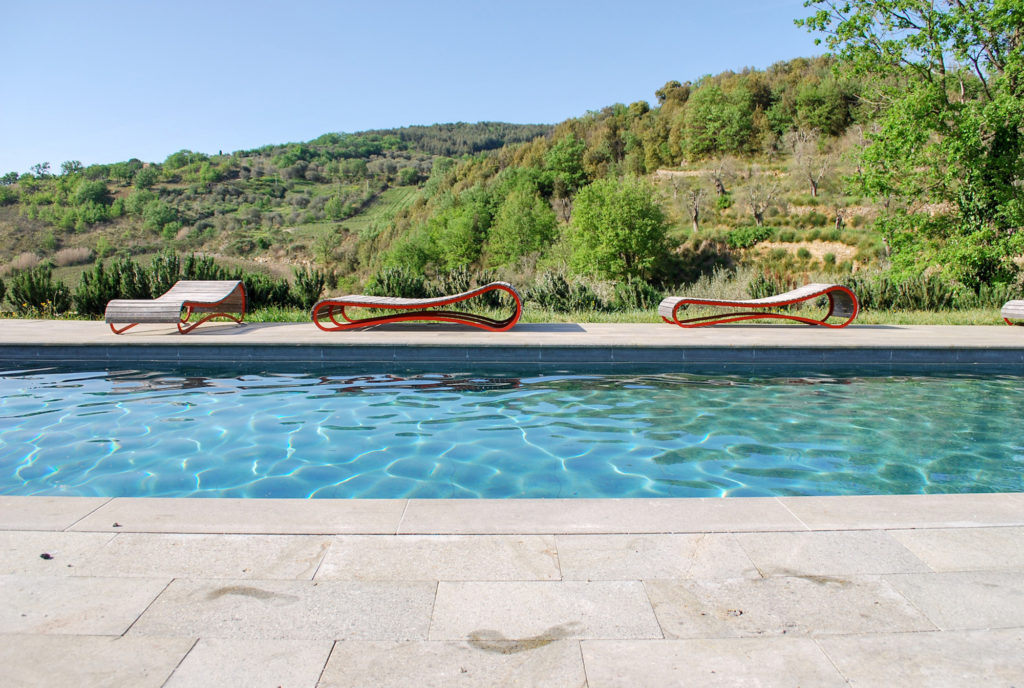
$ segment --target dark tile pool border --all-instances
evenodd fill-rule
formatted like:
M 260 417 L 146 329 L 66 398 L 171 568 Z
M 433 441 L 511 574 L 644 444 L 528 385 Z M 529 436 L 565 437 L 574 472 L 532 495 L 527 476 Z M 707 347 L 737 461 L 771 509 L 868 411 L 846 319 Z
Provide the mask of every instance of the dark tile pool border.
M 341 366 L 376 366 L 388 369 L 433 371 L 439 368 L 518 370 L 527 372 L 553 370 L 613 372 L 619 369 L 707 372 L 759 370 L 766 371 L 777 367 L 830 370 L 837 369 L 910 369 L 940 372 L 995 372 L 1024 373 L 1024 346 L 1008 348 L 959 347 L 817 346 L 680 346 L 446 345 L 405 345 L 383 344 L 360 345 L 195 343 L 184 345 L 137 343 L 100 344 L 0 344 L 0 362 L 6 367 L 21 365 L 182 365 L 283 366 L 317 370 Z

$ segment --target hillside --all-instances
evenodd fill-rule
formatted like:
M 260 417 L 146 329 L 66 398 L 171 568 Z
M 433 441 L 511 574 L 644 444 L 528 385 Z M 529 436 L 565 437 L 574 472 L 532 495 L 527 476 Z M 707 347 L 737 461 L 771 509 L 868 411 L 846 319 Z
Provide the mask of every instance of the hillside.
M 921 82 L 914 70 L 896 67 L 884 78 L 828 56 L 663 84 L 651 103 L 616 104 L 552 126 L 490 123 L 439 125 L 322 136 L 309 142 L 277 145 L 225 155 L 178 151 L 161 163 L 125 162 L 87 167 L 65 161 L 58 175 L 39 165 L 33 175 L 6 175 L 0 188 L 0 262 L 10 274 L 48 260 L 58 266 L 90 263 L 97 257 L 197 253 L 243 268 L 287 277 L 296 267 L 308 268 L 327 288 L 380 291 L 408 296 L 500 277 L 524 286 L 529 299 L 557 308 L 647 307 L 661 295 L 713 277 L 727 282 L 739 267 L 756 276 L 727 286 L 729 296 L 768 293 L 811 279 L 856 283 L 874 307 L 928 307 L 987 304 L 1021 292 L 1019 257 L 1024 251 L 1024 204 L 1020 199 L 1024 133 L 1013 118 L 992 107 L 990 83 L 964 70 Z M 920 100 L 899 99 L 915 88 L 931 89 L 928 103 L 945 102 L 946 120 L 909 130 L 904 112 Z M 982 144 L 959 141 L 947 122 L 968 116 L 996 118 L 974 127 L 1008 127 L 1006 136 Z

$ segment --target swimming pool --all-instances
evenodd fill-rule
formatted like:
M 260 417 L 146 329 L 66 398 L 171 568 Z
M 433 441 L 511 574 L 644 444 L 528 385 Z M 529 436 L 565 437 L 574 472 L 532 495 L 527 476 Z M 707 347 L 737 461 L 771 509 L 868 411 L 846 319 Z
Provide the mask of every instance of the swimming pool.
M 265 373 L 261 374 L 37 369 L 0 372 L 0 495 L 343 498 L 693 497 L 1024 491 L 1024 378 L 1012 375 L 962 376 L 693 375 L 679 374 L 511 376 Z

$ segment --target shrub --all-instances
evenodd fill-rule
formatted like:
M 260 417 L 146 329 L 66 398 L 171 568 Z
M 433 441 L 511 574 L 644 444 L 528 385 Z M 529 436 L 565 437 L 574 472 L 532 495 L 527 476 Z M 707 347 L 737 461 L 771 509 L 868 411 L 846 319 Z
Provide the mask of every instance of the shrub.
M 806 222 L 813 227 L 824 227 L 828 222 L 828 217 L 825 215 L 816 211 L 812 211 L 806 215 Z
M 112 270 L 108 272 L 104 267 L 102 260 L 97 260 L 92 269 L 82 274 L 81 279 L 74 293 L 74 301 L 76 309 L 80 314 L 96 316 L 103 313 L 108 302 L 120 296 L 118 274 Z
M 715 207 L 720 210 L 725 210 L 733 206 L 733 201 L 732 197 L 730 193 L 726 193 L 717 196 L 715 203 Z
M 29 252 L 23 252 L 14 258 L 7 267 L 8 272 L 15 272 L 29 270 L 36 267 L 40 264 L 40 259 L 36 254 Z
M 427 286 L 427 290 L 431 296 L 444 296 L 468 291 L 471 287 L 472 281 L 472 276 L 467 266 L 461 266 L 448 271 L 439 272 L 435 279 L 430 282 Z
M 365 292 L 370 295 L 385 296 L 395 296 L 407 298 L 426 298 L 429 294 L 424 278 L 421 274 L 415 273 L 403 267 L 387 267 L 380 270 L 368 280 L 364 288 Z
M 614 286 L 613 298 L 611 306 L 616 310 L 627 310 L 636 309 L 649 310 L 658 304 L 663 296 L 661 292 L 646 281 L 640 280 L 617 281 Z
M 760 273 L 747 284 L 747 292 L 751 298 L 755 299 L 768 297 L 782 293 L 793 289 L 797 286 L 795 280 L 791 277 L 775 273 Z
M 271 307 L 279 307 L 284 308 L 293 305 L 291 290 L 287 280 L 270 276 L 262 273 L 247 273 L 242 276 L 246 291 L 247 309 L 259 309 Z
M 51 315 L 68 311 L 71 306 L 71 292 L 61 281 L 54 283 L 52 279 L 52 268 L 47 265 L 41 265 L 31 269 L 15 273 L 9 281 L 9 301 L 19 315 L 34 314 Z
M 54 257 L 55 264 L 60 267 L 83 264 L 92 259 L 93 255 L 93 251 L 86 247 L 69 247 L 57 251 Z
M 535 285 L 526 290 L 525 298 L 535 303 L 539 306 L 558 312 L 574 312 L 584 310 L 598 310 L 601 305 L 600 300 L 590 287 L 580 283 L 570 283 L 562 273 L 545 272 Z
M 948 281 L 936 274 L 917 276 L 898 281 L 886 272 L 873 275 L 856 274 L 850 277 L 845 283 L 857 296 L 862 309 L 867 310 L 877 309 L 882 310 L 892 309 L 899 310 L 929 310 L 936 311 L 952 309 L 958 298 L 958 294 L 963 288 Z
M 836 257 L 834 253 L 829 252 L 823 255 L 823 261 L 826 265 L 833 266 L 836 264 Z
M 293 297 L 300 307 L 307 310 L 311 308 L 319 299 L 324 290 L 326 282 L 326 275 L 317 269 L 293 268 L 294 283 L 292 289 Z
M 737 249 L 742 249 L 751 247 L 762 241 L 769 239 L 774 232 L 773 228 L 765 226 L 747 226 L 730 231 L 726 238 L 726 242 L 730 248 Z
M 797 257 L 805 260 L 811 258 L 811 254 L 809 250 L 805 247 L 800 247 L 797 252 Z
M 6 286 L 3 280 L 1 278 L 0 280 L 0 303 L 2 303 L 4 296 L 6 292 Z

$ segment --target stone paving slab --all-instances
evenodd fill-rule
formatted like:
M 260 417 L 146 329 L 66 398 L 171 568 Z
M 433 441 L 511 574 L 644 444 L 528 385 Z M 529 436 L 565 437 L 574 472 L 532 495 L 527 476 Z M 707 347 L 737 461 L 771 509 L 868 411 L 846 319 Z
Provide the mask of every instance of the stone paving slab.
M 417 582 L 370 583 L 365 582 L 252 580 L 222 581 L 184 579 L 174 581 L 131 627 L 130 635 L 157 636 L 180 636 L 250 640 L 293 639 L 329 640 L 346 639 L 384 640 L 426 639 L 436 587 L 435 583 Z
M 299 688 L 315 688 L 334 644 L 329 641 L 289 640 L 242 640 L 205 638 L 198 641 L 174 672 L 163 688 L 251 688 L 257 686 Z
M 123 533 L 114 536 L 101 548 L 84 557 L 74 568 L 74 575 L 97 576 L 180 578 L 277 579 L 312 579 L 330 544 L 330 538 L 323 536 L 214 535 L 202 534 L 149 534 Z M 88 533 L 73 533 L 80 536 L 99 535 Z
M 521 535 L 511 536 L 463 536 L 437 535 L 433 536 L 337 536 L 331 540 L 330 547 L 316 573 L 316 580 L 354 580 L 373 581 L 416 580 L 439 581 L 559 580 L 559 561 L 552 536 Z
M 0 633 L 37 634 L 122 635 L 167 586 L 170 581 L 165 579 L 74 577 L 54 577 L 31 575 L 0 575 Z
M 661 638 L 662 634 L 642 586 L 638 581 L 509 582 L 481 583 L 440 582 L 438 586 L 429 640 L 461 640 L 498 642 L 510 640 L 550 640 L 592 638 Z
M 55 576 L 64 575 L 79 575 L 81 565 L 88 557 L 102 549 L 115 535 L 104 533 L 82 533 L 35 531 L 0 531 L 0 574 L 25 574 Z
M 894 575 L 885 577 L 888 582 L 942 630 L 970 630 L 996 628 L 1024 628 L 1024 572 L 972 571 L 947 573 Z
M 921 529 L 889 531 L 889 534 L 935 571 L 996 570 L 1024 571 L 1024 527 L 993 527 L 989 528 L 950 529 Z
M 849 685 L 811 638 L 731 638 L 680 640 L 638 641 L 587 640 L 581 642 L 589 688 L 663 688 L 667 686 L 682 686 L 697 688 L 756 686 L 760 688 L 791 688 L 798 685 L 819 688 L 841 688 Z
M 605 533 L 649 532 L 653 533 L 728 532 L 736 530 L 755 530 L 760 531 L 805 529 L 799 520 L 775 498 L 747 498 L 739 500 L 696 499 L 522 499 L 500 500 L 410 500 L 400 528 L 400 533 Z
M 1005 493 L 1001 494 L 945 494 L 882 496 L 806 497 L 781 497 L 780 502 L 810 530 L 934 528 L 938 527 L 1019 526 L 1024 525 L 1024 493 Z
M 5 688 L 38 688 L 42 686 L 73 686 L 77 688 L 161 688 L 196 641 L 190 638 L 137 638 L 78 635 L 31 635 L 4 635 L 0 641 L 0 679 Z
M 646 588 L 666 638 L 692 638 L 827 635 L 834 634 L 936 630 L 935 625 L 883 579 L 877 576 L 837 577 L 808 576 L 804 577 L 776 577 L 756 580 L 736 579 L 686 581 L 666 580 L 645 581 Z
M 106 498 L 76 497 L 42 497 L 0 496 L 0 530 L 41 530 L 46 531 L 66 529 L 87 516 L 110 500 Z
M 725 533 L 659 535 L 642 534 L 630 535 L 560 535 L 555 538 L 559 563 L 563 578 L 567 580 L 619 580 L 665 578 L 683 579 L 706 578 L 760 578 L 759 573 L 733 534 Z
M 72 526 L 77 531 L 196 533 L 332 534 L 349 533 L 395 533 L 407 504 L 406 500 L 313 500 L 223 499 L 119 498 L 109 501 Z
M 958 688 L 970 686 L 982 686 L 996 688 L 1020 688 L 1024 674 L 1024 629 L 1011 630 L 835 636 L 818 638 L 817 643 L 853 686 L 898 686 L 902 688 Z
M 531 642 L 509 641 L 490 641 L 481 639 L 467 641 L 420 641 L 396 643 L 390 642 L 350 641 L 337 642 L 323 673 L 319 688 L 346 688 L 371 685 L 375 688 L 446 688 L 457 686 L 469 688 L 518 686 L 542 688 L 578 688 L 587 684 L 578 642 L 542 640 Z
M 736 535 L 737 540 L 763 576 L 838 576 L 895 573 L 925 572 L 932 570 L 902 544 L 884 531 L 819 531 L 802 533 L 746 533 Z

